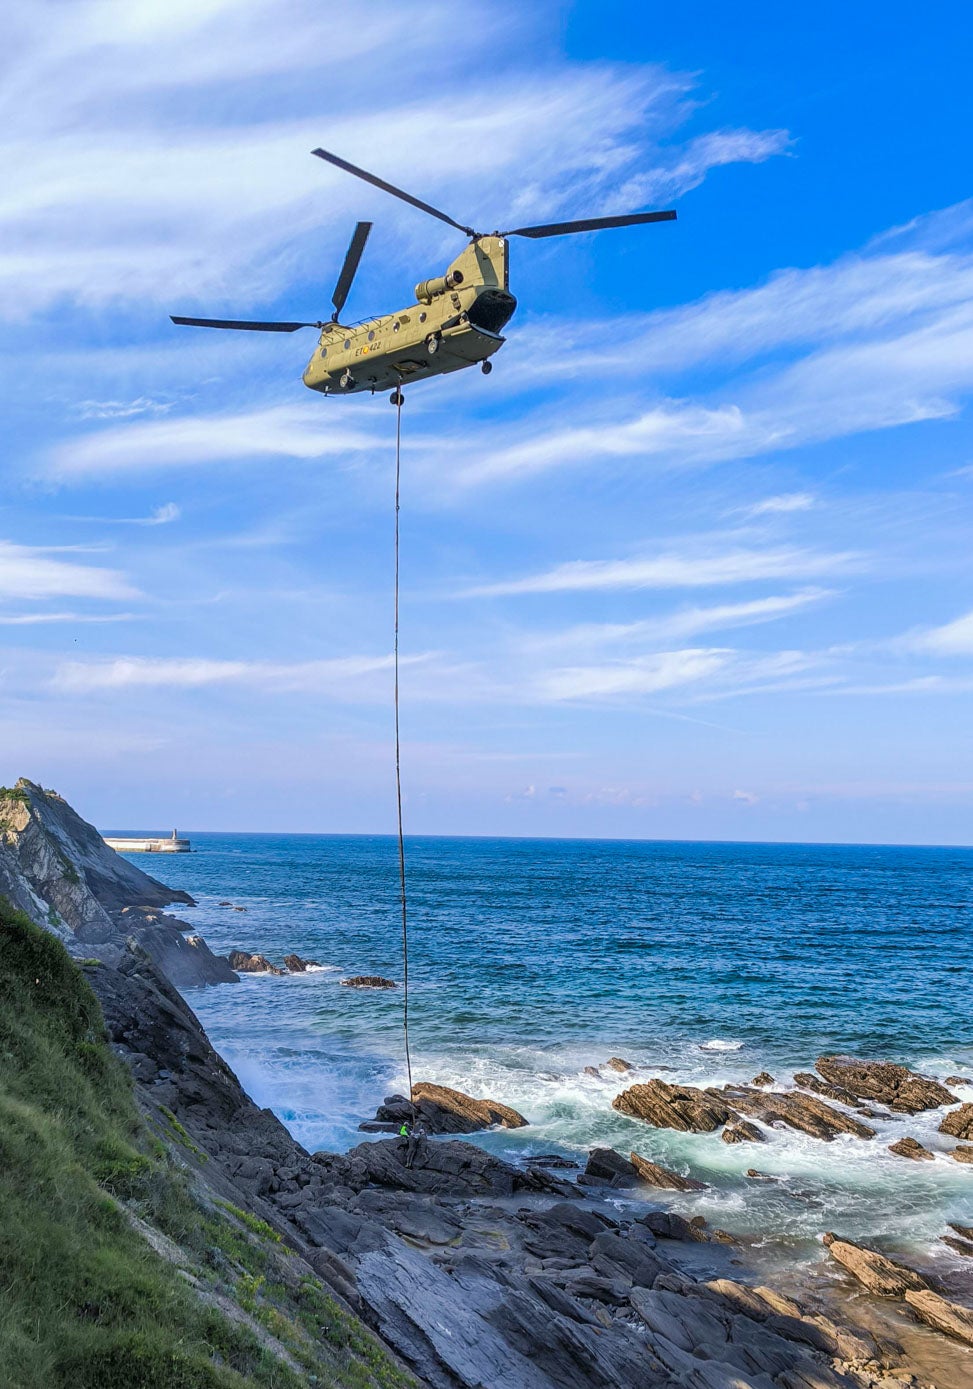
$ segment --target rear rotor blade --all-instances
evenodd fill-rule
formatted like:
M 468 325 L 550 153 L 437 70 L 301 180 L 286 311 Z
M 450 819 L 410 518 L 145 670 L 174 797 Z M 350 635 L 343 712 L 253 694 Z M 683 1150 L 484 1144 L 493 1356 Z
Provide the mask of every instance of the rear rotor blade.
M 373 224 L 369 222 L 359 222 L 352 237 L 333 295 L 334 317 L 336 322 L 340 316 L 363 253 L 369 235 Z
M 520 236 L 532 238 L 540 238 L 580 232 L 593 231 L 666 221 L 676 220 L 677 214 L 673 209 L 659 212 L 640 213 L 620 216 L 596 218 L 519 228 L 501 234 L 508 236 Z
M 215 320 L 176 316 L 170 316 L 172 322 L 177 325 L 196 326 L 221 329 L 273 332 L 292 332 L 305 327 L 321 328 L 326 325 L 318 322 L 312 323 L 248 321 Z
M 388 193 L 454 227 L 470 237 L 475 236 L 473 229 L 462 225 L 440 210 L 424 202 L 376 176 L 325 150 L 319 148 L 312 151 L 314 155 Z

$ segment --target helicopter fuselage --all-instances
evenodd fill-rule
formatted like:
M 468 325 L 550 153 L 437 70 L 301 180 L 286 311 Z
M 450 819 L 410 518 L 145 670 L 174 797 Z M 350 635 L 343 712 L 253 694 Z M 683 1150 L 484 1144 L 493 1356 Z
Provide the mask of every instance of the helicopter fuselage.
M 303 375 L 304 385 L 326 395 L 344 395 L 396 388 L 403 383 L 449 373 L 488 360 L 505 342 L 501 332 L 517 306 L 508 288 L 508 250 L 506 237 L 481 236 L 474 238 L 443 275 L 416 285 L 416 303 L 401 311 L 371 319 L 348 328 L 336 323 L 326 324 Z

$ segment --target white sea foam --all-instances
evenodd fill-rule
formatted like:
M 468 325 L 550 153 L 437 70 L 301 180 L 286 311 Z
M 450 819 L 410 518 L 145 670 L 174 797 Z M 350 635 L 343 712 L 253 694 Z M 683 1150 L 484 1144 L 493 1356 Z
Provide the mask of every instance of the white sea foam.
M 741 1050 L 744 1046 L 744 1042 L 739 1040 L 730 1040 L 716 1038 L 703 1043 L 699 1044 L 699 1049 L 704 1051 L 715 1052 L 736 1052 Z

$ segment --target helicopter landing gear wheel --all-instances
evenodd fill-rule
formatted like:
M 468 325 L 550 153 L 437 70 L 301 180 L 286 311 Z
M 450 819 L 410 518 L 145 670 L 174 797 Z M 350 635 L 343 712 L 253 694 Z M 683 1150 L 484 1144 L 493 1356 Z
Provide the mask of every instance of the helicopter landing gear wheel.
M 429 355 L 432 356 L 438 352 L 441 346 L 441 337 L 437 334 L 432 334 L 427 340 L 427 350 Z
M 399 407 L 404 404 L 404 397 L 401 390 L 397 389 L 393 391 L 390 397 L 390 401 L 394 406 Z
M 356 384 L 355 380 L 350 371 L 346 370 L 342 375 L 339 381 L 339 384 L 343 390 L 347 390 L 351 388 Z
M 488 376 L 493 370 L 493 364 L 488 360 L 481 361 L 481 373 Z

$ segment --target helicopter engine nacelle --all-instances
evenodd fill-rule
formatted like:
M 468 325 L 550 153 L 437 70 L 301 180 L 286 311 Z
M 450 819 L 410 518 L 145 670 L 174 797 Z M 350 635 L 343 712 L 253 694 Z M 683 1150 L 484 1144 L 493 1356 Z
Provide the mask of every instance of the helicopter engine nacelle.
M 447 292 L 463 282 L 464 278 L 462 271 L 454 270 L 446 275 L 432 278 L 418 283 L 415 288 L 415 295 L 418 302 L 429 303 L 434 298 Z

